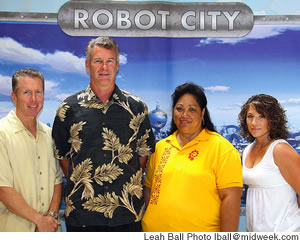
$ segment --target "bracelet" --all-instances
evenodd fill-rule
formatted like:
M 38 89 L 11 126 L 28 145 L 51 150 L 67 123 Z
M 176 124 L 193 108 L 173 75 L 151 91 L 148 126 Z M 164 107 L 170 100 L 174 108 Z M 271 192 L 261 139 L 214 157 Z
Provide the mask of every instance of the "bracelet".
M 48 210 L 47 215 L 49 215 L 56 219 L 57 221 L 58 217 L 58 214 L 54 211 L 49 211 Z

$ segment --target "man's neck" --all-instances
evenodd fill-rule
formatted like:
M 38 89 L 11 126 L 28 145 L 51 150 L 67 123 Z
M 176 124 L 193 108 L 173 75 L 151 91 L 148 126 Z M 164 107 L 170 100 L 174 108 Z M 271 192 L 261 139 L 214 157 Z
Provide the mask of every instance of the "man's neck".
M 37 119 L 32 117 L 25 117 L 18 115 L 18 114 L 17 112 L 17 116 L 20 120 L 26 129 L 36 138 L 37 128 Z
M 107 87 L 98 87 L 94 85 L 90 85 L 91 88 L 97 97 L 104 103 L 106 103 L 108 101 L 112 94 L 114 90 L 115 86 L 116 85 L 111 86 L 106 88 Z

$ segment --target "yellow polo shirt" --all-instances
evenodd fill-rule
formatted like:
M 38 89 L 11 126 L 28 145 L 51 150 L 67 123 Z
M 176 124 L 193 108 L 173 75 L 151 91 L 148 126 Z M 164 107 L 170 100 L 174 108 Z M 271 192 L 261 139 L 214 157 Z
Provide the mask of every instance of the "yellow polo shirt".
M 21 195 L 30 206 L 40 213 L 43 214 L 47 212 L 51 201 L 54 189 L 54 185 L 62 183 L 62 173 L 58 161 L 54 158 L 51 128 L 40 122 L 37 123 L 37 138 L 34 137 L 24 126 L 16 115 L 15 111 L 11 111 L 6 117 L 0 120 L 0 186 L 5 187 L 12 187 Z M 0 202 L 0 231 L 35 231 L 35 224 L 15 215 L 8 210 L 2 202 Z
M 157 143 L 155 152 L 151 157 L 146 170 L 145 186 L 151 188 L 151 194 L 149 203 L 146 212 L 142 221 L 143 231 L 148 232 L 215 232 L 220 231 L 220 209 L 221 201 L 218 193 L 218 189 L 243 186 L 242 177 L 242 170 L 239 152 L 234 148 L 230 142 L 220 135 L 214 132 L 203 130 L 197 137 L 182 148 L 180 147 L 176 138 L 177 132 L 164 139 Z

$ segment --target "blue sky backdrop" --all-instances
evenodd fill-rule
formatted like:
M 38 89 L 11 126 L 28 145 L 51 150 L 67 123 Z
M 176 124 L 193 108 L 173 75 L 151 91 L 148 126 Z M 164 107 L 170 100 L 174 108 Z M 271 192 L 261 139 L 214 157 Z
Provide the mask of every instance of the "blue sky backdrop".
M 251 33 L 243 38 L 210 39 L 206 38 L 115 38 L 121 49 L 121 66 L 116 80 L 119 87 L 140 96 L 147 104 L 150 112 L 158 104 L 162 110 L 170 114 L 170 97 L 175 87 L 185 82 L 194 82 L 205 88 L 208 99 L 208 107 L 214 122 L 219 129 L 222 125 L 237 124 L 237 116 L 240 110 L 240 106 L 253 94 L 264 93 L 272 95 L 278 99 L 286 109 L 292 131 L 300 131 L 300 88 L 299 84 L 300 70 L 300 25 L 291 26 L 255 25 Z M 84 67 L 85 55 L 85 48 L 91 37 L 71 37 L 62 32 L 57 24 L 31 23 L 0 23 L 0 118 L 6 115 L 13 106 L 10 100 L 11 84 L 11 75 L 18 69 L 26 67 L 36 68 L 44 73 L 46 81 L 46 97 L 44 109 L 40 117 L 43 122 L 52 124 L 56 109 L 61 101 L 68 96 L 87 87 L 89 80 Z

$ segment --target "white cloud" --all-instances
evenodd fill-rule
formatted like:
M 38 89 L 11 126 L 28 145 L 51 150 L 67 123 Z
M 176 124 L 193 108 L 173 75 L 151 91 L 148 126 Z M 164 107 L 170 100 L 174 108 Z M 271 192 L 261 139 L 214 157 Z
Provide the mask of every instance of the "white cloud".
M 253 39 L 261 39 L 270 38 L 281 34 L 287 30 L 300 30 L 300 29 L 299 25 L 284 25 L 280 26 L 266 25 L 254 25 L 254 26 L 251 32 L 247 35 L 242 38 L 213 38 L 201 39 L 197 47 L 200 47 L 204 45 L 212 44 L 216 43 L 221 44 L 235 44 Z
M 0 74 L 0 94 L 10 96 L 11 92 L 11 77 L 9 76 L 4 76 Z M 45 95 L 49 97 L 55 95 L 56 92 L 57 94 L 58 89 L 56 88 L 60 85 L 57 82 L 49 80 L 45 80 Z
M 9 96 L 11 92 L 11 77 L 7 76 L 4 76 L 0 74 L 0 94 L 6 95 Z
M 58 93 L 55 97 L 59 100 L 62 101 L 66 99 L 68 97 L 74 94 L 75 93 L 69 94 L 71 93 L 61 93 L 59 95 Z
M 225 92 L 229 91 L 230 87 L 224 86 L 211 86 L 203 88 L 208 91 L 215 92 Z
M 0 39 L 0 59 L 18 63 L 34 64 L 45 65 L 45 64 L 49 65 L 56 70 L 67 72 L 73 72 L 78 73 L 85 74 L 85 66 L 84 64 L 85 58 L 80 58 L 76 56 L 69 52 L 58 51 L 53 54 L 49 53 L 45 55 L 39 51 L 32 48 L 28 48 L 19 43 L 11 38 L 5 37 Z
M 43 57 L 44 59 L 44 55 L 38 51 L 31 48 L 27 48 L 22 45 L 14 40 L 10 38 L 6 37 L 2 38 L 0 38 L 0 47 L 1 45 L 0 52 L 0 58 L 4 60 L 7 60 L 18 63 L 25 63 L 32 64 L 39 63 L 44 64 Z
M 0 119 L 4 117 L 8 114 L 10 110 L 14 109 L 15 106 L 14 105 L 12 101 L 3 101 L 5 102 L 1 102 L 0 109 Z
M 279 102 L 284 105 L 299 105 L 300 103 L 300 98 L 290 98 L 286 100 L 280 100 Z
M 16 63 L 32 64 L 43 65 L 47 65 L 51 66 L 55 70 L 65 72 L 78 73 L 86 75 L 85 64 L 85 58 L 79 57 L 70 52 L 66 52 L 57 50 L 57 51 L 53 53 L 49 53 L 45 54 L 38 50 L 31 48 L 26 47 L 20 43 L 11 38 L 7 37 L 2 37 L 0 40 L 0 59 L 3 61 L 8 61 Z M 47 99 L 52 98 L 57 98 L 60 100 L 64 100 L 69 95 L 64 93 L 60 94 L 59 83 L 51 80 L 45 80 L 45 96 Z M 0 94 L 6 95 L 10 95 L 11 89 L 11 77 L 7 76 L 0 75 Z M 127 54 L 123 53 L 120 56 L 120 64 L 127 64 Z M 119 72 L 118 79 L 122 78 Z
M 49 80 L 45 80 L 45 90 L 47 91 L 51 91 L 51 90 L 59 85 L 59 83 Z
M 85 65 L 85 58 L 76 56 L 69 52 L 58 51 L 51 53 L 44 54 L 38 50 L 32 48 L 28 48 L 11 38 L 5 37 L 0 38 L 0 59 L 9 61 L 17 63 L 36 64 L 43 65 L 50 65 L 53 69 L 65 72 L 70 72 L 75 73 L 86 74 Z M 120 64 L 127 64 L 127 54 L 120 54 Z
M 45 80 L 45 93 L 46 97 L 50 95 L 54 95 L 56 93 L 58 89 L 57 88 L 59 85 L 59 83 L 54 81 L 49 80 Z
M 127 54 L 123 53 L 124 54 L 120 54 L 119 57 L 119 63 L 122 64 L 127 64 Z
M 45 64 L 48 64 L 53 68 L 60 71 L 67 72 L 86 74 L 85 65 L 85 58 L 80 58 L 76 56 L 69 52 L 66 52 L 58 51 L 53 54 L 47 54 L 44 56 L 44 60 Z

